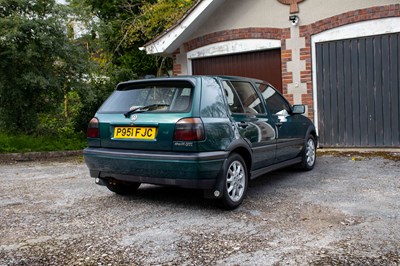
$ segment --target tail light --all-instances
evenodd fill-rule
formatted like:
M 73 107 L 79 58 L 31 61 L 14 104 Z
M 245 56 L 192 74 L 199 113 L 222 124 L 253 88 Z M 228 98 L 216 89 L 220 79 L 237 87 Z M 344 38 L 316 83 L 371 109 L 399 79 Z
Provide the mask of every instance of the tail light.
M 202 120 L 199 118 L 186 118 L 179 120 L 176 124 L 174 135 L 174 141 L 200 141 L 205 139 L 204 126 Z
M 98 138 L 100 137 L 99 130 L 99 120 L 96 118 L 92 118 L 89 123 L 88 126 L 87 133 L 87 137 L 90 138 Z

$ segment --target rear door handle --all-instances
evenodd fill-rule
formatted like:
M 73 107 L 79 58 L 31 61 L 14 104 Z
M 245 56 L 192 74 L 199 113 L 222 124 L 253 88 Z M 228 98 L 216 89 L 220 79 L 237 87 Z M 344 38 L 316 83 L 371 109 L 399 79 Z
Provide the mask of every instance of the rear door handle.
M 238 126 L 242 128 L 245 128 L 249 126 L 250 125 L 246 122 L 242 121 L 238 123 Z
M 277 122 L 275 123 L 276 127 L 280 128 L 283 124 L 282 122 Z

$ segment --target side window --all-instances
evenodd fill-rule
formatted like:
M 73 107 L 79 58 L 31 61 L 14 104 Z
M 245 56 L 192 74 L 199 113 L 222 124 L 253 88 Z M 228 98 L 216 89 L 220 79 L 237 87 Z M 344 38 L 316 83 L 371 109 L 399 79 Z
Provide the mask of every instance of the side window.
M 259 88 L 266 102 L 268 111 L 273 114 L 282 115 L 286 115 L 290 113 L 291 108 L 287 101 L 274 89 L 270 86 L 263 84 L 259 84 Z
M 251 83 L 247 82 L 237 81 L 232 81 L 231 83 L 240 99 L 244 109 L 245 114 L 246 113 L 254 113 L 252 114 L 261 113 L 265 113 L 264 107 L 259 97 Z

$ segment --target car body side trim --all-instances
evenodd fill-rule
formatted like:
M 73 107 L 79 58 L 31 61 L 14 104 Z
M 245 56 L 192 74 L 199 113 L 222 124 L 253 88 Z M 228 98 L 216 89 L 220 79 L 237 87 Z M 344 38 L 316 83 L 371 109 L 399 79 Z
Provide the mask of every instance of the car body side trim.
M 250 179 L 252 180 L 256 178 L 269 172 L 270 172 L 289 166 L 294 165 L 301 162 L 302 158 L 301 157 L 297 157 L 293 159 L 292 159 L 282 162 L 263 168 L 256 170 L 251 172 Z
M 277 149 L 278 149 L 290 146 L 300 146 L 304 145 L 304 139 L 289 139 L 291 140 L 282 141 L 278 141 L 277 144 Z
M 256 146 L 252 148 L 254 152 L 266 152 L 275 151 L 276 149 L 276 143 L 270 143 L 272 144 L 268 144 L 263 146 Z

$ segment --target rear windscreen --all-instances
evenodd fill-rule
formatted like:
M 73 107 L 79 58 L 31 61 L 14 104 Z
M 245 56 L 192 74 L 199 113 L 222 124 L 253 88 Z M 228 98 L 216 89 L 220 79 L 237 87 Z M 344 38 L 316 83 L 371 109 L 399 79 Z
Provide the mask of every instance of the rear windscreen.
M 148 83 L 142 84 L 138 83 L 128 84 L 120 84 L 117 89 L 111 95 L 100 108 L 98 112 L 101 113 L 125 113 L 125 112 L 145 107 L 152 106 L 152 108 L 147 109 L 146 112 L 183 112 L 188 111 L 191 107 L 191 102 L 193 86 L 190 82 L 169 82 L 157 83 L 153 83 Z

